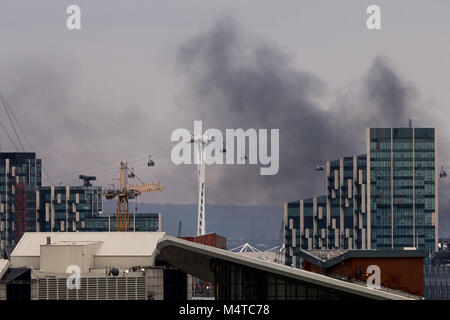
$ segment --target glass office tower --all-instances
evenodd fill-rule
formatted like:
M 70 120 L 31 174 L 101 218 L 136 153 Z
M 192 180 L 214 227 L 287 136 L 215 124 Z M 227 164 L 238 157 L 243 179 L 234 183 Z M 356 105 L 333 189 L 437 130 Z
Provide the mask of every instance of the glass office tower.
M 369 231 L 371 249 L 396 249 L 408 247 L 414 247 L 431 251 L 437 251 L 438 213 L 438 204 L 437 151 L 436 134 L 434 128 L 372 128 L 367 131 L 368 142 L 367 146 L 368 162 L 367 167 L 369 206 L 368 216 L 370 220 Z

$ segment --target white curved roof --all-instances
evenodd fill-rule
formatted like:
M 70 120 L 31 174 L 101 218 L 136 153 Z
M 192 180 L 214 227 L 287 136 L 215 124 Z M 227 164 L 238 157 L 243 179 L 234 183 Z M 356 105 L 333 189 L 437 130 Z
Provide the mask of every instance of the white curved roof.
M 354 294 L 373 299 L 402 300 L 411 300 L 418 299 L 401 294 L 393 293 L 382 290 L 370 289 L 365 286 L 336 279 L 323 275 L 274 263 L 251 257 L 247 257 L 238 253 L 228 251 L 167 236 L 159 240 L 157 248 L 163 259 L 172 265 L 187 273 L 207 281 L 214 281 L 214 274 L 210 262 L 211 259 L 218 259 L 276 274 L 287 277 L 349 293 Z

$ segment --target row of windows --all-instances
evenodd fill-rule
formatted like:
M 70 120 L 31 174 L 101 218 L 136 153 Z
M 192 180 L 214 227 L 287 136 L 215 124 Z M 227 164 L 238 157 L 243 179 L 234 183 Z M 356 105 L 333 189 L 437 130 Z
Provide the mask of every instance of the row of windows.
M 370 149 L 373 150 L 389 150 L 391 149 L 390 140 L 389 142 L 385 141 L 371 141 L 370 144 Z
M 159 221 L 154 218 L 144 219 L 140 218 L 136 220 L 136 231 L 155 231 L 158 229 Z M 108 219 L 86 219 L 86 228 L 92 231 L 101 231 L 108 230 L 108 223 L 109 225 Z M 111 226 L 111 230 L 115 230 L 116 226 L 116 218 L 112 216 L 110 222 Z M 134 229 L 134 221 L 133 217 L 130 217 L 129 224 L 130 229 Z
M 434 160 L 435 153 L 432 151 L 417 151 L 413 152 L 412 150 L 408 151 L 397 151 L 395 150 L 391 153 L 390 149 L 389 151 L 371 151 L 371 162 L 376 162 L 383 161 L 380 159 L 384 159 L 386 161 L 391 161 L 391 155 L 393 160 L 410 160 L 415 159 L 415 161 L 429 161 Z
M 422 140 L 434 141 L 434 137 L 435 129 L 433 128 L 370 128 L 370 139 L 371 141 L 379 139 L 391 139 L 391 132 L 393 139 L 412 139 L 413 134 L 414 132 L 414 139 L 417 140 L 423 139 Z
M 413 148 L 413 141 L 411 140 L 406 140 L 402 141 L 394 140 L 392 144 L 393 149 L 396 150 L 403 150 L 408 149 L 412 150 Z M 418 140 L 420 141 L 414 141 L 414 149 L 427 150 L 434 150 L 434 141 L 422 141 Z M 391 149 L 391 145 L 390 141 L 381 141 L 377 142 L 373 140 L 370 144 L 370 148 L 373 150 L 380 150 Z
M 94 204 L 92 207 L 90 203 L 80 203 L 75 205 L 75 209 L 78 211 L 88 211 L 92 210 L 97 211 L 97 206 L 100 210 L 101 208 L 101 201 L 98 206 L 94 203 Z M 55 204 L 54 207 L 56 211 L 64 211 L 67 209 L 71 212 L 73 208 L 70 204 L 67 208 L 65 204 L 66 203 L 62 203 L 60 204 Z
M 394 188 L 407 187 L 411 187 L 412 189 L 413 183 L 413 179 L 409 178 L 395 177 L 395 179 L 392 179 Z M 378 178 L 373 180 L 373 183 L 375 183 L 377 188 L 380 187 L 391 187 L 391 179 L 388 179 Z M 428 185 L 426 193 L 433 192 L 431 188 L 433 188 L 434 184 L 425 184 L 423 180 L 422 179 L 419 179 L 415 180 L 415 185 L 418 186 L 423 186 Z
M 79 195 L 79 201 L 82 202 L 86 201 L 91 202 L 92 200 L 95 201 L 100 201 L 102 200 L 102 196 L 100 192 L 95 192 L 94 194 L 87 192 L 83 193 L 78 193 Z M 61 200 L 61 201 L 65 202 L 66 200 L 66 194 L 64 193 L 54 194 L 54 200 L 58 200 L 58 194 Z M 44 197 L 46 202 L 50 202 L 51 200 L 51 194 L 46 192 Z M 71 192 L 69 199 L 71 201 L 76 201 L 76 194 L 72 193 Z
M 376 178 L 378 179 L 373 179 L 372 184 L 371 182 L 372 186 L 371 190 L 372 194 L 378 194 L 379 189 L 380 190 L 386 190 L 386 189 L 390 190 L 390 179 L 380 178 Z M 419 189 L 424 190 L 426 185 L 430 186 L 430 185 L 434 186 L 434 181 L 426 181 L 422 179 L 416 179 L 415 182 L 415 190 Z M 403 181 L 410 181 L 408 182 L 402 182 L 400 186 L 398 184 L 401 182 L 395 182 L 396 188 L 397 189 L 407 189 L 412 190 L 413 186 L 411 179 L 400 179 Z M 426 193 L 428 194 L 430 189 L 427 186 Z M 393 181 L 397 180 L 401 180 L 397 177 L 398 178 Z

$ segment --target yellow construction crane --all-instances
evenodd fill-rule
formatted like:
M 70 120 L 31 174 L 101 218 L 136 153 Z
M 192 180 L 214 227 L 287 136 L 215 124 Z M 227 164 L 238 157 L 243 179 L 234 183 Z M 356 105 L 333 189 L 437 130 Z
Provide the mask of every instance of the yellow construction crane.
M 150 183 L 143 183 L 139 185 L 128 185 L 128 168 L 127 163 L 121 162 L 120 165 L 120 182 L 119 189 L 108 189 L 103 192 L 106 199 L 111 200 L 117 197 L 116 216 L 116 231 L 129 231 L 129 212 L 128 199 L 133 199 L 142 194 L 143 193 L 159 191 L 164 191 L 166 188 L 161 185 L 160 182 Z M 130 176 L 135 176 L 133 169 Z

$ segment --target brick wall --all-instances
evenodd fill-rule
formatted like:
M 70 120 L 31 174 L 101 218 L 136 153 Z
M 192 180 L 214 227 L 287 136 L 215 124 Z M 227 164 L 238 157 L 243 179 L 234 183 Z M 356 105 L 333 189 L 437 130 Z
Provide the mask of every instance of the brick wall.
M 371 265 L 376 265 L 380 267 L 381 275 L 381 286 L 387 287 L 392 289 L 399 290 L 415 295 L 424 296 L 424 267 L 423 258 L 354 258 L 348 259 L 338 264 L 326 269 L 320 268 L 305 260 L 304 267 L 305 270 L 324 274 L 329 273 L 337 275 L 342 275 L 351 279 L 366 281 L 368 276 L 366 273 L 367 267 Z

